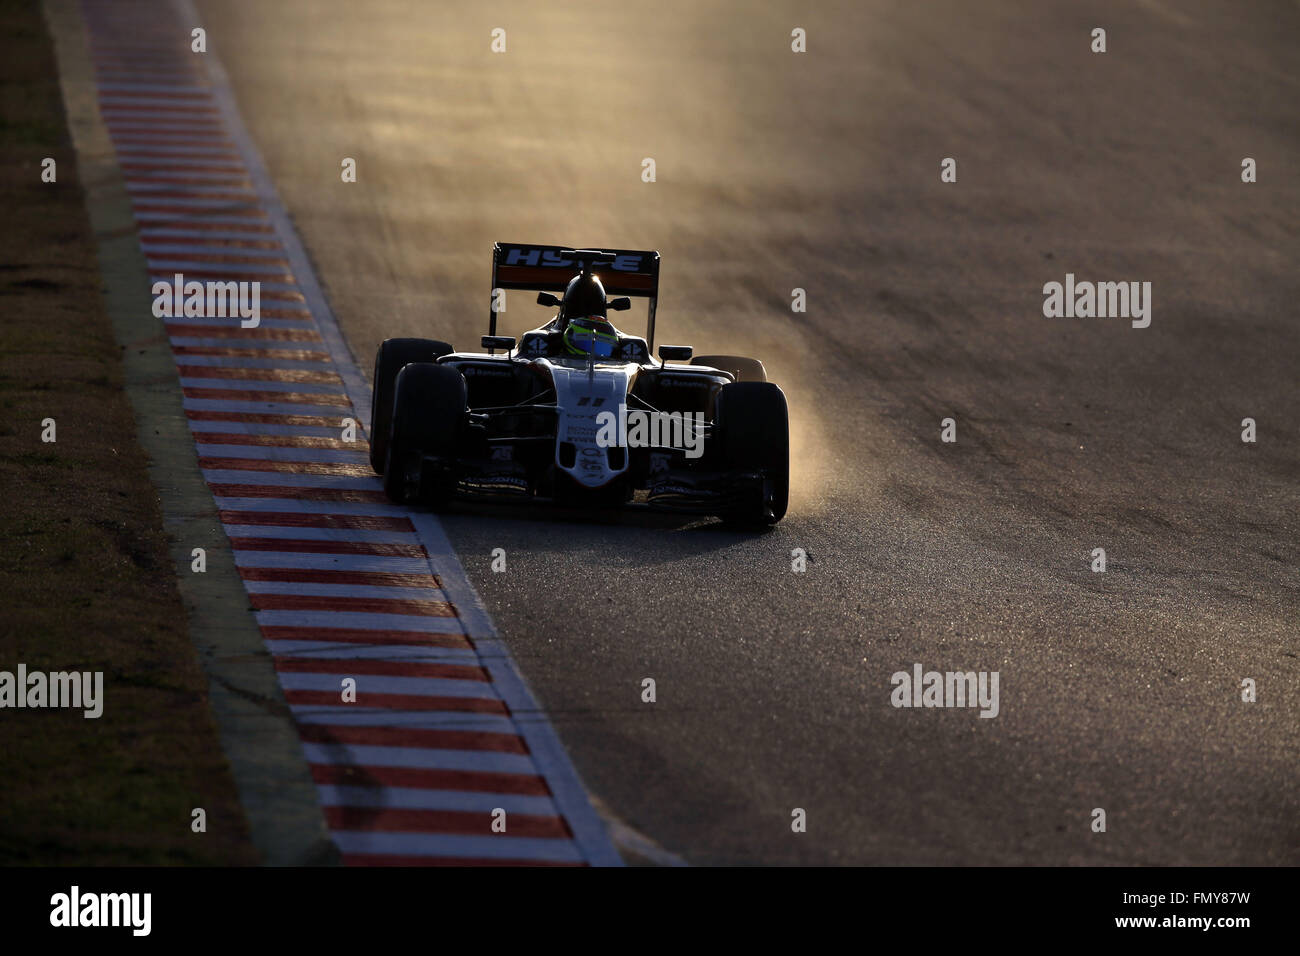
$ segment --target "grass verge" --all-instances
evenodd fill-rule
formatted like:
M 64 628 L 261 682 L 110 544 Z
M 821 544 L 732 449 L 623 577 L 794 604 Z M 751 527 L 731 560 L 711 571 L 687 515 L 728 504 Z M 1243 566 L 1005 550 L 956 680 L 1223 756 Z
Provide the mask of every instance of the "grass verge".
M 0 708 L 0 864 L 92 865 L 245 864 L 257 862 L 208 705 L 205 678 L 190 640 L 159 510 L 122 382 L 119 354 L 103 304 L 98 263 L 65 123 L 51 44 L 37 0 L 5 0 L 0 6 L 0 204 L 6 216 L 0 239 L 0 590 L 9 600 L 0 621 L 0 671 L 14 672 L 21 661 L 31 671 L 104 671 L 103 717 L 85 720 L 80 710 Z M 201 807 L 207 814 L 207 833 L 191 832 L 191 811 Z M 56 159 L 57 182 L 41 182 L 42 159 Z M 55 419 L 56 442 L 41 441 L 44 419 Z

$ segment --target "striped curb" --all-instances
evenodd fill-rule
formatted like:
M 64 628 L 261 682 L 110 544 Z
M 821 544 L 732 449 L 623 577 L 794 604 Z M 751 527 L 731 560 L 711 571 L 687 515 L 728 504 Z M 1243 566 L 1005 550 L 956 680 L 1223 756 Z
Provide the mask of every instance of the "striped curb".
M 236 318 L 164 318 L 200 468 L 212 494 L 241 579 L 294 719 L 329 832 L 345 863 L 357 865 L 620 865 L 621 861 L 557 738 L 494 629 L 437 521 L 431 514 L 390 504 L 368 463 L 366 442 L 341 440 L 344 417 L 368 424 L 370 394 L 234 104 L 228 81 L 213 53 L 192 54 L 190 31 L 201 23 L 189 0 L 82 0 L 100 110 L 129 195 L 151 282 L 184 279 L 261 282 L 261 325 L 245 330 Z M 356 702 L 343 702 L 343 679 L 356 681 Z M 506 833 L 493 833 L 493 813 L 505 810 Z

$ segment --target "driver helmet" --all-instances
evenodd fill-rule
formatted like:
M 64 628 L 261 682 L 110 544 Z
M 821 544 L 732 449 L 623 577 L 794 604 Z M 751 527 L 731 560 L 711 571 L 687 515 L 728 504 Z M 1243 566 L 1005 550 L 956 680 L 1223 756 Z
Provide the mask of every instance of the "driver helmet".
M 562 324 L 574 318 L 593 317 L 605 319 L 607 315 L 607 308 L 605 291 L 602 283 L 597 276 L 588 272 L 584 268 L 583 272 L 576 276 L 568 283 L 561 302 L 560 319 Z
M 592 315 L 570 318 L 563 333 L 563 340 L 567 353 L 576 356 L 606 358 L 613 356 L 618 347 L 619 337 L 613 326 L 602 316 Z

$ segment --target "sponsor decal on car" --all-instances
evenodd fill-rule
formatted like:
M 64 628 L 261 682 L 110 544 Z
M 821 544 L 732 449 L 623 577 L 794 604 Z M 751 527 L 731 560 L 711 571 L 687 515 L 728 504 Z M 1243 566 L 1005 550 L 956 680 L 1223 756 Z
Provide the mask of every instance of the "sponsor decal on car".
M 508 250 L 503 264 L 507 266 L 516 266 L 574 268 L 578 266 L 579 260 L 566 257 L 552 250 L 516 248 Z M 623 272 L 642 272 L 642 254 L 623 254 L 601 265 Z
M 478 365 L 464 365 L 459 367 L 461 374 L 468 378 L 474 377 L 503 378 L 501 379 L 512 377 L 513 371 L 509 368 L 502 368 Z

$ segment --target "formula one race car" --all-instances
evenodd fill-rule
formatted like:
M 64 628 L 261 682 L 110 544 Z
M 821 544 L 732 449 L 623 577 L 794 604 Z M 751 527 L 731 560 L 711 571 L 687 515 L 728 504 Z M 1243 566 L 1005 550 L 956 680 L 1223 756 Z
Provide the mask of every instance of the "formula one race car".
M 385 340 L 376 356 L 370 436 L 370 460 L 392 501 L 440 507 L 457 494 L 540 496 L 567 503 L 623 504 L 637 499 L 654 508 L 712 515 L 742 526 L 772 525 L 786 514 L 789 480 L 788 408 L 784 394 L 755 359 L 722 355 L 693 357 L 690 346 L 661 346 L 659 362 L 652 358 L 660 260 L 658 252 L 590 249 L 497 243 L 493 255 L 493 301 L 483 353 L 461 353 L 442 341 L 405 338 Z M 559 310 L 549 322 L 517 339 L 496 334 L 497 315 L 506 290 L 539 292 L 537 303 Z M 623 334 L 610 322 L 609 313 L 630 310 L 632 296 L 649 298 L 646 338 Z

